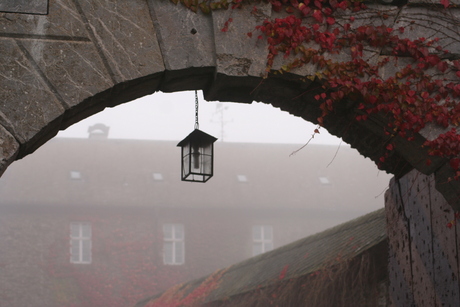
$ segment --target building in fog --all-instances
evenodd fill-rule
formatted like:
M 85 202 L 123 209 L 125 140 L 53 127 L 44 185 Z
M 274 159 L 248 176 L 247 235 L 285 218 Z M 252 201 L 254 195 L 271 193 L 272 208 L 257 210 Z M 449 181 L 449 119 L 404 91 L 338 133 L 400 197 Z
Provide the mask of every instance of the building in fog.
M 355 151 L 347 147 L 310 145 L 291 157 L 299 145 L 273 144 L 246 144 L 216 142 L 215 147 L 215 176 L 205 184 L 180 182 L 180 150 L 173 141 L 114 140 L 107 138 L 108 130 L 99 125 L 87 139 L 53 139 L 32 155 L 13 163 L 0 180 L 0 306 L 11 306 L 129 306 L 144 298 L 178 283 L 185 282 L 331 227 L 383 206 L 383 191 L 389 182 L 389 176 L 378 171 L 372 162 L 366 161 Z
M 384 207 L 355 219 L 257 256 L 225 268 L 220 269 L 205 277 L 174 286 L 162 293 L 147 298 L 137 303 L 135 307 L 186 306 L 235 307 L 260 307 L 273 306 L 302 307 L 306 306 L 323 307 L 346 306 L 370 306 L 377 307 L 390 306 L 388 294 L 389 281 L 388 274 L 388 238 L 386 232 L 386 219 Z

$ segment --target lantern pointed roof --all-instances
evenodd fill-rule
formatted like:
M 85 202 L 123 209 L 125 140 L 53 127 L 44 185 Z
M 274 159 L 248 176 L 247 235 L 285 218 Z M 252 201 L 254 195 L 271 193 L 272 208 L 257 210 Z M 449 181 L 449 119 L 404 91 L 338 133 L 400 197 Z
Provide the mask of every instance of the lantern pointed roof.
M 187 143 L 191 142 L 202 143 L 213 143 L 218 139 L 198 129 L 194 129 L 189 135 L 177 144 L 178 147 L 181 147 Z

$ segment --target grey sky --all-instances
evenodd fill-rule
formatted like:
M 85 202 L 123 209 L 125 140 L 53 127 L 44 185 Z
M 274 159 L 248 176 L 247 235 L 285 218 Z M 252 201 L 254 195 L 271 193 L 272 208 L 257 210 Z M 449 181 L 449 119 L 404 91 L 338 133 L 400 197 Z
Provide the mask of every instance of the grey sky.
M 58 137 L 72 137 L 87 138 L 87 128 L 96 123 L 101 123 L 110 126 L 109 138 L 165 140 L 180 140 L 194 129 L 194 91 L 174 93 L 156 93 L 114 108 L 108 109 L 78 123 L 59 133 Z M 235 142 L 295 143 L 302 144 L 309 140 L 316 126 L 269 105 L 258 103 L 250 104 L 207 102 L 203 99 L 201 91 L 199 93 L 199 119 L 200 129 L 222 140 L 222 130 L 224 141 Z M 322 144 L 339 144 L 341 140 L 328 134 L 326 130 L 320 129 L 321 133 L 315 136 L 311 143 Z

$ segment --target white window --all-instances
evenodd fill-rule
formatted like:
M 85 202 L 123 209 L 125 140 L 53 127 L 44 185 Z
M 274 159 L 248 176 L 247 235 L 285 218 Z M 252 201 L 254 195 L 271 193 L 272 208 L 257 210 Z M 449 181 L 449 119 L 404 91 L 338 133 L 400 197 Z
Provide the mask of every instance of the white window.
M 273 249 L 273 231 L 272 226 L 268 225 L 257 225 L 253 227 L 252 235 L 253 239 L 253 256 L 255 256 L 264 253 Z
M 245 175 L 237 175 L 237 177 L 238 181 L 243 183 L 248 182 L 247 176 Z
M 70 228 L 70 241 L 71 245 L 70 250 L 70 262 L 73 263 L 87 264 L 91 263 L 91 225 L 88 223 L 71 223 Z
M 157 181 L 163 181 L 163 175 L 160 173 L 153 173 L 153 175 L 152 175 L 154 180 Z
M 164 224 L 163 227 L 164 244 L 163 247 L 163 258 L 164 264 L 171 265 L 180 265 L 184 263 L 185 256 L 184 245 L 184 226 L 181 224 Z
M 81 172 L 77 171 L 70 171 L 70 179 L 75 180 L 80 180 L 82 179 Z

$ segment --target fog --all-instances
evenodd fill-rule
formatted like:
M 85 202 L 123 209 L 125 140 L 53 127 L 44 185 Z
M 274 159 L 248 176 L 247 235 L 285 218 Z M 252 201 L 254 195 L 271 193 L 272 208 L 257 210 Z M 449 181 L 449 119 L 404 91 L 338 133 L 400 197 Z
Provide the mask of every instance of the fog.
M 109 108 L 78 123 L 59 133 L 58 137 L 68 137 L 87 138 L 88 132 L 88 127 L 97 123 L 102 123 L 110 127 L 110 138 L 161 140 L 180 141 L 193 130 L 195 121 L 195 95 L 193 91 L 173 93 L 157 93 L 113 108 Z M 316 126 L 304 120 L 266 104 L 255 102 L 251 104 L 235 103 L 206 102 L 203 98 L 201 90 L 199 91 L 199 121 L 200 129 L 216 137 L 221 141 L 230 142 L 277 143 L 304 144 L 309 140 Z M 327 133 L 326 129 L 320 129 L 320 134 L 315 136 L 312 144 L 340 144 L 341 140 Z
M 13 163 L 0 179 L 0 273 L 0 306 L 92 306 L 134 306 L 138 301 L 161 292 L 175 285 L 199 278 L 252 257 L 280 249 L 289 243 L 325 230 L 383 207 L 383 194 L 391 177 L 378 169 L 372 162 L 322 129 L 307 146 L 300 148 L 311 139 L 315 126 L 268 105 L 205 102 L 200 92 L 199 128 L 219 139 L 214 145 L 214 176 L 206 183 L 181 182 L 181 150 L 175 145 L 193 130 L 195 119 L 194 92 L 171 94 L 159 93 L 101 112 L 61 132 L 31 155 Z M 109 129 L 87 130 L 97 124 L 102 124 Z

